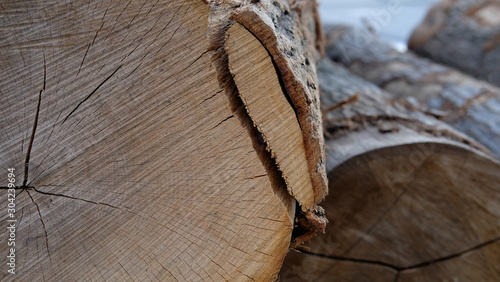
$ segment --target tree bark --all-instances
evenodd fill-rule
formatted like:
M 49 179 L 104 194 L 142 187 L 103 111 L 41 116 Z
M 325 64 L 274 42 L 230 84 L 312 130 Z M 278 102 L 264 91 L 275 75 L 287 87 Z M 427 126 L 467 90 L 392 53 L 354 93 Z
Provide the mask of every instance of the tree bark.
M 500 274 L 496 252 L 500 246 L 500 228 L 498 224 L 498 215 L 500 195 L 500 164 L 482 151 L 476 143 L 439 120 L 391 100 L 390 95 L 376 86 L 349 73 L 343 67 L 327 61 L 321 61 L 318 71 L 325 117 L 327 168 L 330 181 L 330 193 L 323 204 L 330 222 L 325 235 L 321 234 L 310 242 L 302 253 L 292 252 L 287 256 L 280 274 L 283 281 L 412 281 L 453 279 L 479 281 L 492 280 Z
M 420 108 L 429 114 L 436 116 L 445 121 L 460 131 L 470 136 L 488 148 L 496 157 L 500 157 L 500 124 L 500 88 L 449 68 L 418 57 L 409 52 L 403 53 L 396 51 L 391 45 L 372 34 L 361 29 L 342 26 L 332 26 L 327 29 L 327 42 L 326 51 L 329 57 L 340 62 L 347 67 L 354 73 L 376 84 L 391 93 L 393 97 L 407 100 L 408 106 Z
M 318 40 L 314 22 L 319 19 L 306 16 L 316 13 L 315 1 L 214 1 L 184 0 L 180 1 L 103 1 L 77 2 L 10 1 L 3 4 L 0 55 L 1 144 L 0 153 L 2 197 L 0 205 L 8 209 L 8 168 L 15 168 L 15 215 L 2 217 L 5 225 L 9 219 L 15 219 L 15 275 L 2 270 L 0 279 L 59 281 L 74 280 L 117 281 L 270 280 L 276 277 L 291 241 L 296 210 L 313 223 L 305 233 L 324 229 L 324 220 L 315 215 L 316 205 L 326 194 L 326 176 L 317 77 L 314 69 Z M 260 93 L 258 86 L 280 85 L 284 86 L 272 95 L 277 108 L 266 107 L 266 103 L 251 106 L 241 101 Z M 283 125 L 254 117 L 253 112 L 282 117 L 295 127 L 293 134 L 270 137 L 272 132 L 285 132 Z M 253 25 L 268 27 L 262 34 L 252 33 Z M 11 247 L 3 240 L 0 252 L 7 255 Z M 231 56 L 233 49 L 245 50 L 245 57 Z M 282 152 L 287 149 L 290 156 L 302 156 L 292 161 Z M 257 96 L 264 101 L 271 100 L 271 94 Z M 262 59 L 259 65 L 249 66 L 248 62 Z M 285 46 L 298 53 L 285 54 Z M 294 168 L 301 172 L 291 176 Z M 4 239 L 11 235 L 3 232 Z M 259 85 L 243 85 L 252 82 Z
M 408 44 L 410 49 L 414 50 L 417 54 L 428 57 L 437 62 L 451 66 L 496 85 L 500 85 L 500 16 L 500 2 L 496 0 L 443 0 L 431 8 L 423 22 L 413 31 Z

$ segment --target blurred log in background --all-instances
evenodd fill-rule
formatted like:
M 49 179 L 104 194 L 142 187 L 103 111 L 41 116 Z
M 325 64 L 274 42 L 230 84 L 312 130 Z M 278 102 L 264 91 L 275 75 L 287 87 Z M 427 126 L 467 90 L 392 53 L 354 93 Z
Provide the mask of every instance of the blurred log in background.
M 432 58 L 432 45 L 471 51 L 465 68 L 457 63 L 453 66 L 471 72 L 477 79 L 410 54 L 399 53 L 369 33 L 345 27 L 327 30 L 327 55 L 350 70 L 326 59 L 318 62 L 318 54 L 324 52 L 323 37 L 315 1 L 217 1 L 185 0 L 175 1 L 55 3 L 16 1 L 2 3 L 0 44 L 1 168 L 16 168 L 18 224 L 17 234 L 17 277 L 2 272 L 2 280 L 40 280 L 55 281 L 74 280 L 242 280 L 267 281 L 275 279 L 285 258 L 281 274 L 282 281 L 395 281 L 448 280 L 489 281 L 500 276 L 500 164 L 498 160 L 498 88 L 480 80 L 486 75 L 466 67 L 483 65 L 493 83 L 497 52 L 497 2 L 444 1 L 437 5 L 412 38 L 411 47 Z M 330 181 L 330 195 L 324 205 L 330 222 L 326 235 L 318 236 L 304 246 L 304 242 L 326 227 L 318 204 L 327 193 L 326 170 Z M 442 62 L 451 64 L 467 53 L 448 54 Z M 461 33 L 475 40 L 460 41 Z M 7 244 L 2 244 L 0 252 L 8 253 Z M 324 157 L 323 130 L 327 141 Z M 6 207 L 7 196 L 0 203 Z
M 330 184 L 330 194 L 323 203 L 329 223 L 325 233 L 313 239 L 301 253 L 291 251 L 287 256 L 280 274 L 282 281 L 443 281 L 490 281 L 500 275 L 498 252 L 500 248 L 500 163 L 489 155 L 473 140 L 433 117 L 394 101 L 390 94 L 348 72 L 342 67 L 326 60 L 318 65 L 323 107 L 329 112 L 325 116 L 327 167 Z
M 419 57 L 410 52 L 402 53 L 396 50 L 387 42 L 363 29 L 344 26 L 327 26 L 325 30 L 327 40 L 326 47 L 327 56 L 333 60 L 337 61 L 348 67 L 350 71 L 374 83 L 387 91 L 396 99 L 404 100 L 407 104 L 437 117 L 486 146 L 496 157 L 500 157 L 500 88 L 450 68 Z
M 496 0 L 442 0 L 434 5 L 429 11 L 426 17 L 422 22 L 413 32 L 407 46 L 418 54 L 432 59 L 437 62 L 449 65 L 493 84 L 500 85 L 500 1 Z
M 493 84 L 498 66 L 500 41 L 490 40 L 498 28 L 498 2 L 441 1 L 430 11 L 429 16 L 413 35 L 409 46 L 432 58 L 447 58 L 446 66 L 421 58 L 411 52 L 398 52 L 392 45 L 380 39 L 369 26 L 365 29 L 343 26 L 324 26 L 326 42 L 325 54 L 339 64 L 326 60 L 320 62 L 318 67 L 325 131 L 328 175 L 330 183 L 330 194 L 323 205 L 330 221 L 326 234 L 321 234 L 300 250 L 288 253 L 280 274 L 283 281 L 496 281 L 500 275 L 500 164 L 499 160 L 500 128 L 500 89 Z M 419 33 L 434 35 L 424 38 L 429 42 L 419 49 L 412 43 Z M 464 7 L 475 7 L 465 16 L 456 11 L 464 11 Z M 477 46 L 480 42 L 488 42 L 488 51 Z M 468 71 L 463 65 L 476 65 L 476 70 Z M 470 15 L 482 24 L 471 23 Z

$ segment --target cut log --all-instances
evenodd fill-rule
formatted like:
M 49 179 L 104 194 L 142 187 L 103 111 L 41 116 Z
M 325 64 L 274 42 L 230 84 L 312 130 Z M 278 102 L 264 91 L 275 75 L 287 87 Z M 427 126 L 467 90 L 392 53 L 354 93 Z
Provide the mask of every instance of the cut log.
M 500 1 L 496 0 L 443 0 L 431 8 L 423 22 L 414 30 L 409 40 L 408 46 L 417 53 L 433 60 L 456 68 L 493 84 L 500 85 Z
M 329 57 L 341 63 L 354 73 L 374 83 L 391 93 L 393 97 L 406 100 L 409 107 L 416 107 L 427 113 L 438 117 L 469 136 L 488 148 L 496 157 L 500 157 L 500 103 L 500 88 L 444 66 L 416 56 L 410 52 L 401 53 L 396 50 L 388 43 L 378 37 L 359 28 L 340 26 L 331 26 L 327 28 L 327 53 Z
M 328 112 L 325 117 L 326 146 L 328 175 L 330 182 L 330 193 L 323 203 L 329 223 L 326 234 L 321 234 L 306 245 L 309 249 L 287 255 L 281 273 L 281 281 L 428 281 L 456 278 L 460 281 L 490 281 L 500 276 L 500 258 L 496 252 L 500 241 L 499 206 L 500 198 L 500 164 L 477 148 L 473 141 L 442 122 L 425 114 L 411 110 L 391 100 L 390 95 L 379 88 L 347 72 L 343 67 L 327 61 L 321 61 L 318 70 L 323 107 Z
M 301 17 L 316 13 L 315 2 L 299 3 L 292 1 L 184 1 L 133 1 L 71 1 L 48 3 L 41 1 L 10 1 L 3 4 L 0 52 L 0 128 L 1 206 L 7 209 L 10 194 L 15 194 L 15 214 L 3 213 L 2 221 L 15 220 L 15 246 L 1 244 L 0 252 L 7 255 L 15 250 L 14 276 L 4 268 L 0 275 L 1 281 L 66 281 L 79 280 L 102 281 L 246 281 L 267 281 L 276 277 L 291 241 L 296 209 L 311 217 L 312 223 L 325 222 L 315 215 L 316 205 L 326 194 L 326 179 L 317 75 L 313 70 L 317 53 L 316 24 L 310 25 Z M 271 135 L 288 130 L 274 121 L 264 126 L 254 113 L 280 116 L 296 128 L 290 135 Z M 241 49 L 245 57 L 230 57 L 234 73 L 229 72 L 225 37 L 242 40 L 227 42 L 228 50 Z M 269 25 L 267 33 L 254 36 L 239 24 L 250 30 L 256 25 Z M 277 92 L 261 95 L 261 87 L 280 86 Z M 248 10 L 250 22 L 230 20 Z M 263 99 L 262 104 L 243 104 L 245 97 Z M 302 156 L 288 165 L 284 149 L 290 150 L 290 156 Z M 300 55 L 288 56 L 282 46 L 297 49 Z M 239 27 L 238 37 L 228 30 L 233 24 Z M 9 179 L 13 179 L 14 191 L 8 189 Z M 267 108 L 270 99 L 279 108 Z M 3 256 L 3 266 L 11 260 Z M 299 67 L 304 60 L 311 65 Z M 311 234 L 322 228 L 310 228 Z M 3 231 L 4 239 L 12 235 Z M 258 59 L 259 65 L 248 66 Z

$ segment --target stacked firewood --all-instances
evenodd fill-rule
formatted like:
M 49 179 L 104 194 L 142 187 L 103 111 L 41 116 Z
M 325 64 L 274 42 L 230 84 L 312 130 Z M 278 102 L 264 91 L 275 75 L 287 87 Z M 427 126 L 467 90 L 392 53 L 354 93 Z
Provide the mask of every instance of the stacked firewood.
M 492 281 L 500 276 L 500 90 L 500 38 L 499 3 L 492 1 L 446 0 L 435 6 L 411 38 L 409 47 L 434 61 L 397 51 L 368 30 L 339 26 L 321 26 L 315 0 L 208 0 L 6 1 L 0 5 L 0 165 L 4 172 L 0 177 L 3 236 L 0 251 L 4 255 L 1 281 L 209 281 L 297 281 Z
M 322 205 L 330 222 L 325 234 L 321 234 L 303 247 L 290 252 L 286 258 L 281 273 L 281 281 L 495 281 L 500 275 L 500 90 L 500 6 L 497 1 L 459 1 L 441 1 L 433 7 L 423 22 L 413 33 L 409 42 L 410 52 L 400 52 L 369 29 L 338 25 L 324 27 L 326 57 L 318 66 L 326 145 L 329 195 Z

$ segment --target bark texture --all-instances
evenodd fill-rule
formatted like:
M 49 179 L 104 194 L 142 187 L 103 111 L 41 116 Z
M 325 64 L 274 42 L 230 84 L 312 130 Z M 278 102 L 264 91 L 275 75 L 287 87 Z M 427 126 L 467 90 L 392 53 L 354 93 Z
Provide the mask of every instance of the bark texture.
M 500 273 L 498 266 L 499 257 L 495 253 L 500 244 L 499 206 L 500 184 L 500 164 L 477 148 L 473 141 L 437 119 L 393 101 L 387 92 L 351 74 L 342 67 L 328 61 L 321 61 L 318 69 L 325 119 L 327 166 L 330 183 L 330 193 L 323 204 L 330 222 L 325 233 L 313 239 L 301 253 L 291 251 L 287 256 L 280 274 L 282 281 L 426 281 L 450 279 L 477 281 L 482 280 L 494 280 Z
M 319 97 L 314 67 L 317 41 L 315 17 L 315 2 L 275 1 L 184 1 L 94 1 L 86 2 L 8 1 L 2 4 L 0 39 L 0 106 L 0 166 L 5 173 L 0 183 L 2 193 L 1 206 L 7 207 L 7 168 L 15 168 L 16 218 L 16 275 L 1 271 L 1 281 L 69 281 L 73 280 L 118 281 L 272 280 L 276 277 L 291 241 L 296 209 L 308 214 L 316 227 L 306 231 L 314 233 L 324 227 L 322 219 L 316 216 L 316 204 L 327 194 Z M 270 76 L 263 82 L 259 72 L 243 73 L 249 81 L 276 85 L 285 84 L 281 92 L 273 93 L 288 111 L 263 108 L 262 113 L 281 115 L 297 127 L 291 140 L 265 138 L 240 97 L 262 94 L 252 87 L 242 88 L 242 96 L 230 70 L 225 41 L 228 30 L 236 22 L 230 18 L 248 10 L 258 12 L 250 18 L 256 23 L 270 23 L 265 39 L 246 31 L 231 47 L 245 49 L 244 43 L 252 39 L 262 61 L 258 68 Z M 290 144 L 289 149 L 304 157 L 293 163 L 303 174 L 286 178 L 290 171 L 277 163 L 284 154 L 274 155 L 271 149 Z M 231 62 L 235 68 L 248 65 L 243 57 Z M 296 48 L 300 54 L 290 55 L 283 53 L 284 48 Z M 281 33 L 284 23 L 293 32 L 286 36 Z M 248 61 L 256 60 L 257 53 L 248 52 Z M 7 244 L 1 244 L 0 253 L 9 253 Z M 262 45 L 268 37 L 276 39 Z M 3 238 L 10 236 L 4 227 Z M 8 215 L 2 215 L 5 224 Z
M 323 39 L 316 10 L 317 6 L 316 1 L 288 0 L 290 1 L 260 1 L 255 5 L 249 5 L 239 8 L 232 14 L 231 18 L 241 24 L 256 36 L 266 48 L 272 57 L 280 74 L 286 92 L 293 105 L 303 132 L 305 148 L 314 190 L 314 205 L 323 199 L 327 192 L 327 183 L 325 171 L 325 158 L 323 144 L 321 113 L 319 109 L 319 92 L 316 69 L 318 51 L 322 51 L 320 46 Z
M 451 66 L 496 85 L 500 85 L 500 1 L 496 0 L 443 0 L 432 7 L 423 21 L 413 32 L 408 43 L 410 49 L 414 50 L 417 54 L 428 57 L 437 62 Z
M 327 44 L 326 48 L 328 56 L 346 66 L 354 73 L 374 83 L 391 93 L 394 98 L 405 100 L 408 107 L 413 107 L 443 120 L 462 132 L 470 136 L 489 149 L 496 157 L 500 157 L 500 102 L 500 88 L 444 66 L 416 56 L 410 52 L 402 53 L 394 49 L 389 43 L 362 29 L 343 26 L 331 26 L 327 28 Z

